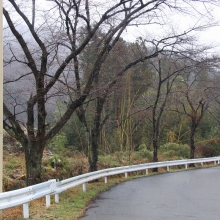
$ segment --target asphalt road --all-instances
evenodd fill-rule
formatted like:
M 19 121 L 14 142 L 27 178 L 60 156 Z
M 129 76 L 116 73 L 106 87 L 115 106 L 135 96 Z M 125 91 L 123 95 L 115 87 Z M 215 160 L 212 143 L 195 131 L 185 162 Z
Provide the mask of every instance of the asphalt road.
M 201 169 L 172 173 L 168 173 L 154 176 L 145 177 L 125 182 L 114 187 L 108 191 L 100 194 L 96 200 L 88 206 L 90 207 L 85 214 L 86 215 L 79 220 L 220 220 L 220 167 L 215 167 L 211 168 Z

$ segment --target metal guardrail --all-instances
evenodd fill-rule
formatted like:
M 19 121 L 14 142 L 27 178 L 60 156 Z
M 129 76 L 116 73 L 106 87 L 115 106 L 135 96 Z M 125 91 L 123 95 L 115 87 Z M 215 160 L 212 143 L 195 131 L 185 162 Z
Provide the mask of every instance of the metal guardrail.
M 112 168 L 97 171 L 84 174 L 63 180 L 58 182 L 54 179 L 38 184 L 20 189 L 2 193 L 0 193 L 0 210 L 9 208 L 21 205 L 23 205 L 23 218 L 29 218 L 29 202 L 42 197 L 46 196 L 46 206 L 50 206 L 50 196 L 55 194 L 55 202 L 58 203 L 59 201 L 59 194 L 64 191 L 79 185 L 83 184 L 83 191 L 86 191 L 86 184 L 87 182 L 101 178 L 105 177 L 104 178 L 105 183 L 107 183 L 107 177 L 110 176 L 124 173 L 126 178 L 129 172 L 139 171 L 142 170 L 146 170 L 146 174 L 148 174 L 148 169 L 155 168 L 163 167 L 167 167 L 167 171 L 169 171 L 169 167 L 173 166 L 184 165 L 187 170 L 189 164 L 201 163 L 202 165 L 206 162 L 214 162 L 215 165 L 220 163 L 220 157 L 214 157 L 210 158 L 204 158 L 185 160 L 181 160 L 169 161 L 150 163 L 135 165 Z

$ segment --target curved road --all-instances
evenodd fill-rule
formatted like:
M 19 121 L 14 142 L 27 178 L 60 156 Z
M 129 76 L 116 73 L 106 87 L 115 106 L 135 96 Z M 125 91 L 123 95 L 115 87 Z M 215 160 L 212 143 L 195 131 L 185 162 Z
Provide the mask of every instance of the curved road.
M 100 194 L 96 200 L 88 206 L 90 207 L 86 212 L 84 217 L 80 218 L 80 220 L 220 220 L 220 167 L 212 167 L 214 168 L 200 169 L 180 172 L 163 174 L 159 175 L 140 178 L 120 184 L 112 188 L 108 191 Z

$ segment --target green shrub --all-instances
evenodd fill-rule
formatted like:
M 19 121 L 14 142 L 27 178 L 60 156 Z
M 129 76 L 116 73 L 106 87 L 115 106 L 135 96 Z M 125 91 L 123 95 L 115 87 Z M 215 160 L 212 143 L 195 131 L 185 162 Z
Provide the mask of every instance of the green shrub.
M 174 150 L 169 150 L 164 152 L 163 151 L 163 155 L 166 157 L 171 158 L 169 157 L 179 156 L 179 154 L 178 156 Z
M 56 135 L 52 140 L 50 143 L 50 146 L 48 148 L 54 152 L 58 154 L 60 154 L 64 152 L 65 152 L 66 149 L 65 148 L 67 144 L 67 138 L 65 134 L 63 133 L 59 133 L 61 134 Z
M 147 148 L 146 144 L 141 144 L 140 146 L 139 144 L 138 150 L 141 151 L 148 149 Z
M 144 149 L 136 152 L 137 158 L 146 158 L 150 160 L 151 162 L 153 158 L 153 153 L 150 151 L 146 149 Z
M 190 150 L 190 149 L 189 145 L 185 144 L 169 143 L 167 143 L 165 144 L 159 147 L 161 148 L 159 149 L 161 153 L 165 156 L 169 157 L 173 157 L 175 156 L 183 158 L 189 158 Z
M 119 162 L 114 156 L 110 155 L 105 155 L 107 156 L 99 156 L 99 162 L 100 166 L 104 167 L 105 168 L 116 167 L 121 166 Z
M 70 171 L 70 163 L 68 159 L 62 156 L 58 155 L 55 154 L 44 161 L 44 164 L 46 167 L 55 169 L 60 168 L 67 170 L 65 171 Z
M 22 169 L 22 164 L 19 162 L 21 161 L 16 158 L 18 157 L 14 157 L 9 159 L 5 162 L 4 168 L 7 170 L 11 170 L 14 171 L 16 169 Z
M 117 158 L 118 163 L 124 165 L 128 165 L 133 163 L 132 158 L 133 160 L 133 157 L 134 151 L 117 151 L 114 153 L 114 157 Z

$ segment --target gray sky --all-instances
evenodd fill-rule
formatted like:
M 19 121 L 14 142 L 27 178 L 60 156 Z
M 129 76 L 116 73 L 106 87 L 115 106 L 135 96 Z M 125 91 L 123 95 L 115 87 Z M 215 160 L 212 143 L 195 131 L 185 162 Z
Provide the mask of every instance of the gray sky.
M 215 52 L 219 53 L 220 51 L 220 7 L 214 7 L 214 6 L 209 10 L 205 11 L 205 8 L 198 9 L 198 12 L 200 12 L 207 15 L 207 19 L 205 16 L 198 15 L 195 17 L 190 17 L 189 15 L 173 14 L 169 14 L 170 26 L 165 26 L 161 27 L 157 25 L 149 27 L 149 25 L 147 28 L 143 26 L 133 27 L 129 27 L 127 31 L 124 35 L 125 40 L 134 41 L 138 36 L 147 37 L 151 35 L 156 38 L 173 28 L 175 32 L 176 31 L 183 32 L 192 26 L 206 23 L 207 24 L 213 22 L 215 22 L 215 26 L 209 28 L 202 31 L 193 32 L 193 33 L 196 37 L 198 39 L 197 43 L 202 44 L 215 46 L 211 52 Z
M 151 36 L 150 37 L 155 39 L 160 38 L 159 35 L 163 35 L 169 32 L 173 27 L 173 30 L 179 32 L 177 31 L 182 32 L 190 26 L 195 25 L 198 21 L 202 23 L 203 22 L 207 22 L 207 19 L 198 15 L 197 17 L 192 17 L 185 15 L 184 16 L 179 14 L 173 14 L 174 11 L 167 16 L 167 18 L 172 26 L 172 28 L 169 26 L 164 26 L 162 27 L 157 25 L 157 26 L 150 25 L 144 26 L 146 27 L 140 25 L 137 27 L 128 27 L 123 36 L 124 39 L 130 41 L 135 41 L 137 37 L 141 36 L 145 38 Z M 204 31 L 195 33 L 199 40 L 198 43 L 200 42 L 206 44 L 210 44 L 212 43 L 217 45 L 218 44 L 220 45 L 220 26 L 216 26 Z M 208 9 L 206 7 L 202 6 L 198 8 L 194 8 L 194 14 L 195 10 L 197 10 L 199 15 L 200 11 L 203 15 L 204 13 L 211 19 L 209 20 L 213 22 L 214 20 L 219 21 L 220 21 L 220 8 L 214 6 Z M 45 7 L 45 5 L 51 3 L 45 0 L 38 0 L 37 3 L 40 4 L 40 7 Z M 106 5 L 111 3 L 101 0 L 92 0 L 92 2 L 96 2 L 98 1 Z M 219 47 L 214 50 L 216 51 L 220 51 L 220 46 Z M 186 8 L 188 7 L 186 4 Z M 211 15 L 212 13 L 213 17 Z

